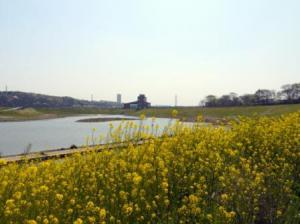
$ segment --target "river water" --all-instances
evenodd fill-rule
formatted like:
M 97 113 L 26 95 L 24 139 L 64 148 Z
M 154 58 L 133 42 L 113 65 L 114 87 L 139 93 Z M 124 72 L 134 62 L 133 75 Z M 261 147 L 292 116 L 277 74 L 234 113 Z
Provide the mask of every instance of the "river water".
M 93 122 L 89 123 L 81 122 L 75 122 L 80 119 L 116 117 L 129 118 L 133 118 L 128 116 L 116 115 L 87 115 L 85 116 L 78 116 L 45 120 L 17 122 L 0 122 L 0 152 L 2 156 L 9 155 L 14 155 L 24 153 L 28 147 L 31 152 L 70 147 L 72 145 L 81 146 L 86 144 L 86 140 L 89 136 L 90 140 L 92 135 L 96 136 L 106 136 L 109 130 L 109 124 L 111 123 L 116 127 L 122 121 L 100 122 Z M 160 131 L 170 123 L 170 119 L 161 118 L 157 118 L 154 125 L 159 125 Z M 151 126 L 153 122 L 152 119 L 146 119 L 143 124 Z M 141 121 L 136 120 L 135 123 L 139 125 Z M 93 135 L 93 128 L 95 131 Z

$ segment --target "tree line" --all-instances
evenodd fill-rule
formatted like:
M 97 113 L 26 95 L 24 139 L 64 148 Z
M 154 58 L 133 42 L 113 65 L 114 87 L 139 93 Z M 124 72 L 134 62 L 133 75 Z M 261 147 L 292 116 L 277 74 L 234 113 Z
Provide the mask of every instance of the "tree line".
M 71 97 L 62 97 L 45 95 L 43 94 L 29 93 L 17 91 L 7 91 L 1 92 L 0 90 L 0 106 L 7 107 L 32 107 L 36 108 L 40 107 L 51 108 L 68 108 L 77 107 L 112 108 L 120 108 L 122 105 L 115 102 L 107 101 L 92 101 L 76 99 Z
M 245 106 L 258 105 L 263 105 L 286 104 L 293 104 L 300 103 L 300 83 L 291 84 L 283 85 L 279 91 L 266 89 L 261 89 L 257 90 L 254 94 L 246 94 L 239 96 L 234 92 L 227 94 L 218 97 L 214 95 L 209 95 L 205 97 L 205 99 L 200 102 L 201 106 L 209 107 L 228 106 L 240 106 L 247 105 Z

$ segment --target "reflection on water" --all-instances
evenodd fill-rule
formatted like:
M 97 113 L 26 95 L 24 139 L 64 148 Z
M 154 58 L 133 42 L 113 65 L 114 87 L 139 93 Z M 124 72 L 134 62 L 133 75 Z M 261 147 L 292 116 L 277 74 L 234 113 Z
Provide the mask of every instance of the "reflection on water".
M 72 144 L 79 146 L 86 144 L 86 138 L 90 136 L 106 136 L 109 129 L 110 122 L 116 126 L 122 121 L 100 122 L 94 123 L 86 123 L 76 122 L 77 120 L 89 118 L 112 117 L 116 117 L 131 118 L 127 116 L 117 115 L 90 115 L 88 116 L 81 116 L 62 118 L 47 120 L 16 122 L 4 122 L 0 123 L 0 151 L 2 155 L 11 155 L 23 153 L 26 151 L 37 151 L 54 149 L 70 147 Z M 160 129 L 162 129 L 168 125 L 171 119 L 157 118 L 155 121 L 155 125 L 159 125 Z M 146 119 L 143 124 L 152 126 L 152 119 Z M 135 123 L 140 125 L 140 121 L 136 120 Z M 94 128 L 96 132 L 92 132 Z

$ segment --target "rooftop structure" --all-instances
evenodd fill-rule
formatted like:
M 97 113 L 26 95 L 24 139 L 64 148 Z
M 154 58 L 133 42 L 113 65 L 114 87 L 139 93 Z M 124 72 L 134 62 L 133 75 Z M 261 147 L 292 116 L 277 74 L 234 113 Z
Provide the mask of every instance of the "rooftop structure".
M 144 94 L 140 94 L 137 99 L 137 101 L 135 101 L 127 103 L 124 104 L 124 109 L 135 109 L 139 110 L 140 109 L 149 108 L 151 105 L 147 100 L 146 96 Z

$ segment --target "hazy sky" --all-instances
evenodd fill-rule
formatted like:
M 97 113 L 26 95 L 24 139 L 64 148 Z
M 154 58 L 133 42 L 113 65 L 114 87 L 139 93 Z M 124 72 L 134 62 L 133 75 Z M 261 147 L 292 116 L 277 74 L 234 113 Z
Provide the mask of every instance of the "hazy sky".
M 174 97 L 177 93 L 179 105 L 196 105 L 207 94 L 221 95 L 229 92 L 250 93 L 259 88 L 279 89 L 281 85 L 300 81 L 300 0 L 294 0 L 141 0 L 0 0 L 0 89 L 3 90 L 6 83 L 10 90 L 18 90 L 57 95 L 64 95 L 87 99 L 93 94 L 95 99 L 116 100 L 116 94 L 121 93 L 124 101 L 131 101 L 140 93 L 145 93 L 153 104 L 174 104 Z

